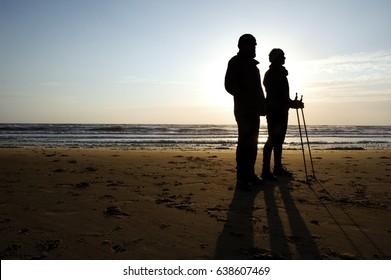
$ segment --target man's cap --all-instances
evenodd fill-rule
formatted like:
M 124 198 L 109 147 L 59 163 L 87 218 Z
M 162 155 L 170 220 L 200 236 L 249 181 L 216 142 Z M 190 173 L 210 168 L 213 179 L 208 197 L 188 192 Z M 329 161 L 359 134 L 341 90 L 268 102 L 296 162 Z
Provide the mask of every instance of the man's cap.
M 256 45 L 256 40 L 254 36 L 250 34 L 246 34 L 242 35 L 239 39 L 238 44 L 238 48 L 240 49 L 244 46 L 242 45 L 248 44 L 252 44 Z

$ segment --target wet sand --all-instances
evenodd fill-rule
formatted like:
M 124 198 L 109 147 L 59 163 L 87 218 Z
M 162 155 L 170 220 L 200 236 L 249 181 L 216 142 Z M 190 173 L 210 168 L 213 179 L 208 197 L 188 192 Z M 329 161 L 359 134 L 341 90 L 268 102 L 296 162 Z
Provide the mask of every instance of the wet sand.
M 293 179 L 283 178 L 248 192 L 235 189 L 235 151 L 135 151 L 92 149 L 0 149 L 0 259 L 173 259 L 391 259 L 391 151 L 313 151 L 316 179 L 306 184 L 301 151 L 284 151 L 284 161 L 288 169 L 296 173 Z M 257 173 L 262 169 L 258 163 Z M 258 162 L 262 161 L 260 152 Z

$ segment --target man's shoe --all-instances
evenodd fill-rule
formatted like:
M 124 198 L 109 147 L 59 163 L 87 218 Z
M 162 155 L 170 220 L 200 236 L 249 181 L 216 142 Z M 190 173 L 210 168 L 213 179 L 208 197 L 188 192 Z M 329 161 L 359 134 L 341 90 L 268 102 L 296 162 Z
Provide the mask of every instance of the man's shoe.
M 293 175 L 293 173 L 289 171 L 283 166 L 278 166 L 280 167 L 275 167 L 273 173 L 275 176 L 292 177 Z
M 265 171 L 263 172 L 262 172 L 261 176 L 264 180 L 273 181 L 277 181 L 277 177 L 273 175 L 270 171 Z
M 252 184 L 256 186 L 261 186 L 265 184 L 265 181 L 261 178 L 257 177 L 259 176 L 254 175 L 251 181 Z

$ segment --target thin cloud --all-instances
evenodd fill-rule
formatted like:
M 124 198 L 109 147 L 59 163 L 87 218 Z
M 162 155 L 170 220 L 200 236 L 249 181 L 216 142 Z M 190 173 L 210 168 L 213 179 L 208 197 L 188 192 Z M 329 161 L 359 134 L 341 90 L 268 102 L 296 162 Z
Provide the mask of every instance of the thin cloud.
M 336 56 L 320 60 L 313 61 L 306 63 L 307 73 L 311 73 L 311 78 L 309 78 L 305 86 L 306 90 L 312 93 L 313 98 L 325 100 L 362 101 L 391 101 L 391 51 L 378 51 L 380 52 L 366 53 L 363 52 L 350 55 Z
M 140 84 L 151 83 L 155 83 L 158 81 L 154 79 L 138 78 L 140 77 L 130 76 L 121 76 L 120 81 L 120 83 L 125 84 Z
M 165 82 L 161 82 L 162 85 L 169 85 L 184 86 L 193 86 L 196 84 L 188 82 L 172 81 L 167 81 Z
M 349 55 L 345 55 L 335 56 L 324 59 L 309 62 L 305 65 L 315 72 L 323 72 L 336 74 L 345 73 L 366 73 L 369 75 L 375 74 L 376 77 L 384 76 L 389 78 L 391 75 L 391 51 L 379 51 L 377 52 L 369 53 L 365 52 L 357 53 Z

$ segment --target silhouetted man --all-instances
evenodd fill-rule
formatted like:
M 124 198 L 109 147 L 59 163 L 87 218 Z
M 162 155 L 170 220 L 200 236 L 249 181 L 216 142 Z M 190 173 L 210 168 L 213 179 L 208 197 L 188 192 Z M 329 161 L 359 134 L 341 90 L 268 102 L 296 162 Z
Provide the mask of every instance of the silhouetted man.
M 261 176 L 263 179 L 275 181 L 277 176 L 284 176 L 291 177 L 292 173 L 285 169 L 281 162 L 282 154 L 282 148 L 285 138 L 288 122 L 288 112 L 290 108 L 303 108 L 304 106 L 302 102 L 298 100 L 291 100 L 289 94 L 289 86 L 287 77 L 288 72 L 283 65 L 285 64 L 285 53 L 280 49 L 273 49 L 269 55 L 269 60 L 271 64 L 268 71 L 265 73 L 264 82 L 266 93 L 267 116 L 268 132 L 268 138 L 264 146 L 263 153 L 263 163 L 262 174 Z M 270 168 L 271 154 L 273 150 L 274 154 L 274 170 L 272 174 Z
M 236 56 L 232 57 L 229 62 L 225 78 L 225 88 L 234 98 L 234 113 L 238 128 L 238 140 L 236 153 L 237 171 L 237 187 L 246 190 L 251 190 L 252 186 L 263 184 L 263 181 L 255 175 L 254 168 L 256 160 L 258 147 L 258 138 L 260 123 L 260 116 L 265 114 L 265 99 L 261 83 L 261 79 L 257 65 L 259 62 L 254 59 L 256 55 L 256 39 L 251 34 L 244 34 L 239 39 L 238 45 L 239 51 Z

